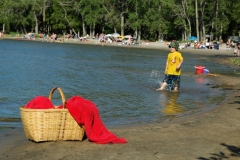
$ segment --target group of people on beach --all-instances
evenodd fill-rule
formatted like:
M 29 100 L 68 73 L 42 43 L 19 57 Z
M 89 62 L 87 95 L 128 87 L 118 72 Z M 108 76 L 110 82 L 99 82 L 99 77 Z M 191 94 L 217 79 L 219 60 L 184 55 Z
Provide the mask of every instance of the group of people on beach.
M 131 38 L 127 38 L 124 36 L 110 36 L 103 34 L 105 33 L 98 34 L 98 33 L 93 37 L 89 36 L 89 34 L 87 34 L 84 36 L 79 36 L 79 35 L 75 33 L 76 34 L 68 33 L 70 34 L 65 34 L 61 36 L 59 36 L 56 34 L 55 33 L 49 34 L 42 33 L 38 34 L 30 32 L 29 33 L 22 36 L 21 38 L 24 39 L 30 40 L 34 40 L 38 38 L 42 42 L 57 42 L 62 43 L 66 41 L 69 42 L 86 42 L 90 41 L 91 38 L 94 43 L 98 43 L 102 44 L 103 47 L 105 43 L 116 43 L 122 45 L 126 45 L 126 46 L 142 44 L 142 43 L 138 41 L 129 35 L 127 35 Z M 148 41 L 144 41 L 146 42 L 147 45 L 148 43 Z
M 0 32 L 0 39 L 4 37 L 4 33 L 2 32 Z
M 106 34 L 102 33 L 98 35 L 98 33 L 97 33 L 94 39 L 98 41 L 98 42 L 102 44 L 102 46 L 106 43 L 120 43 L 124 45 L 129 45 L 131 44 L 133 39 L 131 38 L 129 38 L 129 41 L 124 40 L 124 38 L 123 38 L 124 36 L 119 36 L 117 37 L 105 35 Z
M 240 43 L 237 45 L 235 45 L 234 49 L 233 56 L 240 56 Z
M 194 43 L 187 42 L 185 45 L 185 48 L 189 48 L 200 49 L 208 49 L 219 50 L 219 46 L 221 45 L 221 42 L 218 42 L 214 40 L 215 41 L 209 41 L 207 38 L 205 41 L 201 41 L 197 42 L 199 41 L 194 41 Z
M 234 44 L 234 41 L 233 41 L 229 38 L 226 44 L 226 50 L 232 50 L 233 48 L 233 56 L 240 56 L 240 42 L 235 42 Z

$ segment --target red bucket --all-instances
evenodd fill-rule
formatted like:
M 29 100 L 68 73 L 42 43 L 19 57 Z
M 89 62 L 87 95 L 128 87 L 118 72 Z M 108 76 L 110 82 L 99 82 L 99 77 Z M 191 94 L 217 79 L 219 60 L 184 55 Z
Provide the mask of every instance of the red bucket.
M 204 70 L 205 67 L 203 66 L 195 66 L 196 70 L 196 74 L 203 74 Z

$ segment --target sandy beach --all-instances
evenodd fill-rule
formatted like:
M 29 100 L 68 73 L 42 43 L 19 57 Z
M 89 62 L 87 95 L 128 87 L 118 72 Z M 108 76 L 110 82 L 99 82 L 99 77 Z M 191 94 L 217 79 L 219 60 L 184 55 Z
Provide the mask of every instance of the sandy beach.
M 224 159 L 232 159 L 230 160 L 240 159 L 240 107 L 240 82 L 238 76 L 213 75 L 215 76 L 205 75 L 193 75 L 196 76 L 207 76 L 215 81 L 219 87 L 228 91 L 228 96 L 214 108 L 205 112 L 198 113 L 180 118 L 170 119 L 158 124 L 149 124 L 138 126 L 121 126 L 113 128 L 107 128 L 112 132 L 118 136 L 123 137 L 128 140 L 128 144 L 110 144 L 104 145 L 91 143 L 86 138 L 82 141 L 64 141 L 36 143 L 27 139 L 22 128 L 15 128 L 0 130 L 0 159 L 19 160 L 36 160 L 40 159 L 57 160 L 74 160 L 85 159 L 83 160 L 108 159 L 145 160 L 147 159 L 152 160 L 156 159 L 167 160 L 188 160 L 197 159 L 201 160 Z M 185 49 L 181 50 L 182 53 L 197 54 L 201 57 L 216 56 L 216 62 L 231 67 L 236 67 L 231 63 L 229 59 L 232 55 L 233 51 L 226 51 L 224 43 L 219 50 L 197 49 Z M 123 47 L 131 47 L 151 49 L 169 49 L 163 42 L 151 42 L 148 44 L 144 44 L 137 46 L 120 46 Z M 81 42 L 81 44 L 102 45 L 91 42 Z M 106 44 L 106 46 L 119 46 L 115 44 Z

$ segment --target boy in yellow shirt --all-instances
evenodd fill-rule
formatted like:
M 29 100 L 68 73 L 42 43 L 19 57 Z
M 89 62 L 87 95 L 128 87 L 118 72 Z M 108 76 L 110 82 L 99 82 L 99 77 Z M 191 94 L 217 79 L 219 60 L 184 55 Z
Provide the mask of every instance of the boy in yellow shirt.
M 157 90 L 163 90 L 166 86 L 168 84 L 173 84 L 174 88 L 173 92 L 174 91 L 178 91 L 180 84 L 180 82 L 181 66 L 183 62 L 183 58 L 180 52 L 178 52 L 178 48 L 179 46 L 178 42 L 172 42 L 169 44 L 169 48 L 171 52 L 168 55 L 168 57 L 166 63 L 165 72 L 165 77 L 163 81 L 163 83 L 160 88 L 156 89 Z

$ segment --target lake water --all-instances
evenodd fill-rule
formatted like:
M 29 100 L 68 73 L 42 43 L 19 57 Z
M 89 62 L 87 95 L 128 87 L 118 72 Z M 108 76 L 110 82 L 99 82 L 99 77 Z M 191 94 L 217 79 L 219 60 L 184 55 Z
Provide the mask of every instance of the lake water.
M 61 87 L 67 99 L 75 95 L 79 95 L 94 102 L 98 108 L 102 119 L 107 126 L 126 125 L 150 123 L 158 123 L 170 117 L 177 117 L 213 107 L 225 98 L 226 92 L 220 89 L 209 87 L 215 83 L 208 78 L 195 75 L 195 65 L 201 65 L 208 66 L 210 71 L 223 74 L 228 72 L 228 68 L 211 62 L 211 58 L 207 59 L 201 58 L 197 55 L 182 53 L 184 60 L 182 67 L 181 86 L 180 92 L 176 93 L 165 91 L 161 92 L 155 90 L 164 77 L 163 72 L 168 51 L 160 50 L 142 49 L 134 47 L 128 47 L 124 46 L 120 47 L 86 45 L 76 44 L 66 44 L 28 41 L 0 40 L 0 84 L 1 88 L 0 97 L 0 126 L 11 127 L 22 127 L 20 119 L 19 108 L 38 95 L 48 96 L 51 89 L 55 87 Z M 54 94 L 55 99 L 53 101 L 55 105 L 60 105 L 61 101 L 57 90 Z

